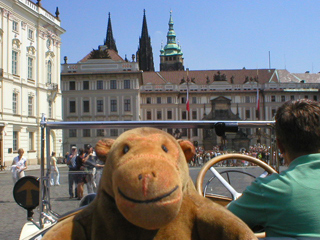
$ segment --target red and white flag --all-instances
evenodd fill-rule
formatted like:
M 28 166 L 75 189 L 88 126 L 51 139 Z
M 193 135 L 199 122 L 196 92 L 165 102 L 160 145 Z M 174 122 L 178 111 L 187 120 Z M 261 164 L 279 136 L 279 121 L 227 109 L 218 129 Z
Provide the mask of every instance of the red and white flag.
M 260 107 L 260 103 L 259 94 L 259 90 L 257 87 L 257 92 L 256 105 L 256 110 L 259 111 Z

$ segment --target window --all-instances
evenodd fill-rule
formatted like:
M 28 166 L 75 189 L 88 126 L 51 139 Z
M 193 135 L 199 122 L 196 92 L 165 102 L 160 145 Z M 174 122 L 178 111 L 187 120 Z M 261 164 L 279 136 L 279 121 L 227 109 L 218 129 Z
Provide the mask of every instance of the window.
M 276 98 L 273 94 L 271 97 L 271 102 L 276 102 Z
M 28 79 L 33 79 L 33 59 L 30 57 L 28 57 Z
M 173 111 L 169 110 L 167 112 L 167 119 L 170 119 L 171 121 L 172 117 L 172 112 Z
M 167 133 L 171 134 L 172 136 L 173 134 L 173 130 L 174 129 L 171 128 L 167 129 Z
M 167 97 L 167 103 L 172 103 L 172 97 Z
M 313 98 L 314 101 L 318 101 L 318 99 L 317 95 L 314 95 Z
M 250 110 L 247 110 L 245 111 L 246 115 L 246 119 L 250 119 L 251 117 L 251 115 Z
M 98 80 L 97 83 L 97 89 L 99 90 L 103 89 L 103 81 L 102 80 Z
M 157 120 L 161 120 L 162 118 L 162 112 L 161 111 L 157 111 Z
M 181 100 L 182 105 L 183 104 L 186 103 L 186 97 L 182 97 Z
M 198 136 L 198 129 L 197 128 L 193 128 L 192 131 L 192 136 Z
M 197 119 L 197 111 L 192 111 L 192 119 Z
M 182 111 L 182 120 L 186 120 L 187 118 L 187 111 Z
M 83 103 L 83 112 L 87 112 L 85 113 L 90 112 L 89 101 L 88 100 L 84 100 Z
M 90 131 L 90 129 L 83 129 L 83 137 L 90 137 L 91 136 Z
M 111 110 L 110 108 L 111 112 L 117 112 L 117 100 L 113 100 L 115 99 L 111 100 Z
M 47 66 L 47 83 L 51 84 L 52 80 L 52 64 L 51 60 L 49 60 Z
M 17 108 L 18 103 L 17 102 L 18 98 L 18 94 L 17 93 L 13 93 L 12 104 L 12 106 L 13 114 L 17 114 L 18 113 Z
M 131 111 L 131 103 L 130 99 L 125 99 L 124 102 L 124 111 Z
M 151 104 L 151 97 L 147 97 L 146 100 L 147 104 Z
M 76 111 L 76 102 L 74 101 L 70 101 L 69 104 L 69 112 L 71 113 L 75 113 Z
M 281 102 L 285 102 L 286 101 L 285 96 L 282 95 L 281 98 Z
M 272 117 L 274 117 L 276 114 L 276 109 L 272 109 L 271 112 Z
M 110 135 L 114 137 L 118 136 L 118 129 L 111 129 L 110 131 Z
M 104 137 L 105 135 L 105 130 L 103 129 L 97 129 L 97 136 L 100 137 Z
M 34 132 L 29 132 L 29 148 L 30 152 L 32 150 L 34 150 Z
M 197 98 L 196 97 L 192 97 L 192 103 L 195 104 L 197 103 Z
M 89 81 L 83 81 L 83 90 L 89 90 Z
M 97 100 L 97 112 L 103 112 L 103 100 Z
M 116 80 L 111 80 L 110 83 L 110 89 L 117 89 L 117 84 Z
M 304 98 L 307 99 L 308 99 L 308 95 L 305 95 Z
M 161 104 L 161 97 L 157 97 L 157 104 Z
M 245 103 L 250 103 L 250 96 L 245 96 Z
M 77 137 L 77 130 L 75 129 L 69 129 L 69 137 Z
M 14 51 L 12 51 L 12 74 L 17 75 L 18 73 L 18 52 Z
M 48 118 L 52 118 L 52 102 L 50 99 L 48 102 Z
M 70 81 L 69 84 L 69 90 L 75 90 L 75 81 Z
M 124 80 L 124 89 L 130 89 L 130 80 Z
M 293 94 L 292 96 L 291 94 L 290 99 L 293 100 L 295 99 Z
M 184 128 L 183 127 L 181 135 L 183 136 L 187 136 L 188 135 L 187 130 L 188 129 Z
M 33 30 L 29 29 L 28 30 L 28 38 L 32 40 L 33 40 Z
M 13 131 L 13 151 L 17 151 L 18 149 L 18 132 L 17 131 Z
M 33 97 L 32 96 L 28 96 L 28 116 L 33 116 Z
M 18 22 L 14 21 L 12 23 L 12 30 L 16 32 L 18 32 Z
M 152 120 L 152 118 L 151 111 L 147 111 L 147 120 Z

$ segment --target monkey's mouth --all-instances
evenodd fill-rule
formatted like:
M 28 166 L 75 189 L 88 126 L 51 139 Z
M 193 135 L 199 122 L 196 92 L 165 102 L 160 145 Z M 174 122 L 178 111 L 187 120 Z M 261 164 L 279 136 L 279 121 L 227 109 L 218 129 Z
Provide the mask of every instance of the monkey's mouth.
M 179 187 L 178 185 L 175 187 L 170 191 L 169 192 L 157 197 L 151 199 L 143 200 L 139 200 L 131 198 L 127 196 L 118 188 L 118 193 L 125 199 L 131 202 L 139 204 L 146 204 L 158 202 L 163 199 L 169 196 L 175 192 Z

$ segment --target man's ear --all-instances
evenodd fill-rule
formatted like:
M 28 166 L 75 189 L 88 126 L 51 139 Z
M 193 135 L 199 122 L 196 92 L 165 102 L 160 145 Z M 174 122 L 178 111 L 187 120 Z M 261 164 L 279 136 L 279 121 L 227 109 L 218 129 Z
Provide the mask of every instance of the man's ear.
M 190 141 L 186 140 L 178 139 L 180 140 L 177 140 L 185 155 L 187 163 L 190 163 L 196 152 L 195 153 L 195 148 L 193 144 Z
M 276 140 L 277 146 L 279 149 L 281 154 L 285 153 L 285 149 L 283 145 L 279 139 L 277 137 Z
M 115 140 L 106 138 L 105 138 L 98 141 L 95 147 L 96 154 L 99 159 L 104 162 L 106 161 L 107 157 L 108 154 L 111 148 L 111 147 Z

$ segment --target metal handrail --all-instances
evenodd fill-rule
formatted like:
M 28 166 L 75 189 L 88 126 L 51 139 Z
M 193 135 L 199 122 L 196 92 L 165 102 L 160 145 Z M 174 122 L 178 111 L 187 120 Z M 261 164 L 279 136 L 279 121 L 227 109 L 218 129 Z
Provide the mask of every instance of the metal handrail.
M 234 132 L 239 128 L 273 128 L 275 121 L 226 121 L 222 120 L 218 121 L 76 121 L 78 122 L 72 121 L 48 122 L 43 114 L 40 122 L 41 132 L 41 146 L 40 187 L 39 202 L 40 204 L 39 209 L 40 213 L 44 212 L 54 217 L 60 216 L 51 209 L 50 201 L 50 160 L 50 129 L 68 129 L 72 128 L 81 129 L 114 128 L 127 128 L 125 129 L 141 127 L 168 128 L 193 128 L 216 129 L 222 127 L 222 131 L 229 132 L 229 131 Z M 39 224 L 41 229 L 43 229 L 45 222 L 44 215 L 40 214 Z M 46 164 L 47 166 L 47 171 L 45 176 L 45 155 L 47 160 Z M 45 154 L 45 149 L 47 150 Z

